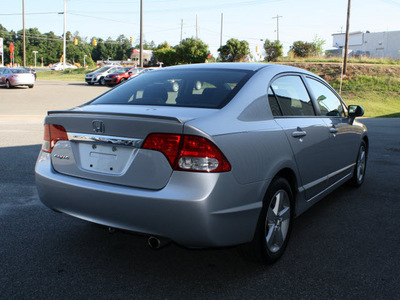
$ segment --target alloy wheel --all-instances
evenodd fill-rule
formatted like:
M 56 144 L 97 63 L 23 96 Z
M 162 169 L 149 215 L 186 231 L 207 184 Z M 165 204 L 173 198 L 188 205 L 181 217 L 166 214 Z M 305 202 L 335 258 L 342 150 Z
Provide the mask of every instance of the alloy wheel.
M 280 188 L 275 194 L 272 199 L 269 207 L 267 212 L 265 224 L 265 235 L 266 243 L 267 247 L 270 252 L 275 253 L 279 251 L 283 245 L 287 237 L 289 230 L 291 212 L 290 211 L 290 201 L 288 193 L 284 190 Z

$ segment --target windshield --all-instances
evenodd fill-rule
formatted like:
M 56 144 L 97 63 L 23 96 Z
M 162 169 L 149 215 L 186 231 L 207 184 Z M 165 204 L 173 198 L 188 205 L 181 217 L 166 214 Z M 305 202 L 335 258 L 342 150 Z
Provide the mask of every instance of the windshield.
M 109 67 L 103 67 L 99 69 L 94 72 L 104 72 L 108 70 L 109 69 L 111 68 Z
M 115 71 L 115 73 L 120 74 L 124 73 L 130 70 L 132 68 L 128 67 L 124 67 L 126 68 L 122 68 L 120 69 Z
M 249 71 L 239 70 L 209 69 L 197 69 L 196 68 L 183 70 L 157 70 L 148 72 L 129 81 L 125 84 L 101 96 L 90 104 L 118 104 L 141 105 L 182 106 L 212 108 L 220 108 L 227 104 L 251 76 L 253 72 Z

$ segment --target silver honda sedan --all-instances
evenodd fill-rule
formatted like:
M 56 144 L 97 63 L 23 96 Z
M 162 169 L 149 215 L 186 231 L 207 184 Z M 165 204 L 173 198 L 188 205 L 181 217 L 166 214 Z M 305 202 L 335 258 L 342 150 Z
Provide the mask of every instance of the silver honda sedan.
M 129 81 L 78 107 L 63 111 L 49 111 L 45 120 L 43 145 L 36 164 L 36 181 L 41 201 L 53 210 L 112 228 L 127 230 L 148 236 L 150 246 L 158 248 L 172 241 L 184 246 L 197 248 L 239 245 L 242 253 L 251 259 L 266 263 L 273 263 L 283 254 L 288 242 L 294 217 L 298 216 L 329 193 L 346 182 L 358 187 L 364 182 L 369 142 L 366 127 L 354 119 L 363 115 L 363 108 L 354 105 L 346 106 L 339 96 L 324 80 L 309 72 L 288 66 L 240 63 L 217 63 L 180 66 L 154 70 Z M 171 82 L 179 82 L 179 88 L 175 91 L 170 88 Z

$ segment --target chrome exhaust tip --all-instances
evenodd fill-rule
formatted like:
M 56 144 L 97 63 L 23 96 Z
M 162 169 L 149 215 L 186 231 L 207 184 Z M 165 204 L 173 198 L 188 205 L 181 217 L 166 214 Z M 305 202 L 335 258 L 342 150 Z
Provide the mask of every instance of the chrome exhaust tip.
M 169 239 L 161 238 L 152 236 L 148 238 L 148 244 L 150 248 L 156 250 L 161 248 L 167 245 L 171 242 Z

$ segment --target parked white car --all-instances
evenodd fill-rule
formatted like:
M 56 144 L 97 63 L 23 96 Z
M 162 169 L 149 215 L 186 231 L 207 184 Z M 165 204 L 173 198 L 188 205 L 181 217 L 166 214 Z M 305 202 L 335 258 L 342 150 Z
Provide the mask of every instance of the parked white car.
M 51 67 L 51 70 L 62 70 L 64 69 L 63 67 L 63 63 L 60 62 L 60 63 L 53 64 Z M 77 69 L 77 66 L 75 66 L 69 63 L 66 63 L 65 65 L 65 69 L 72 69 Z

